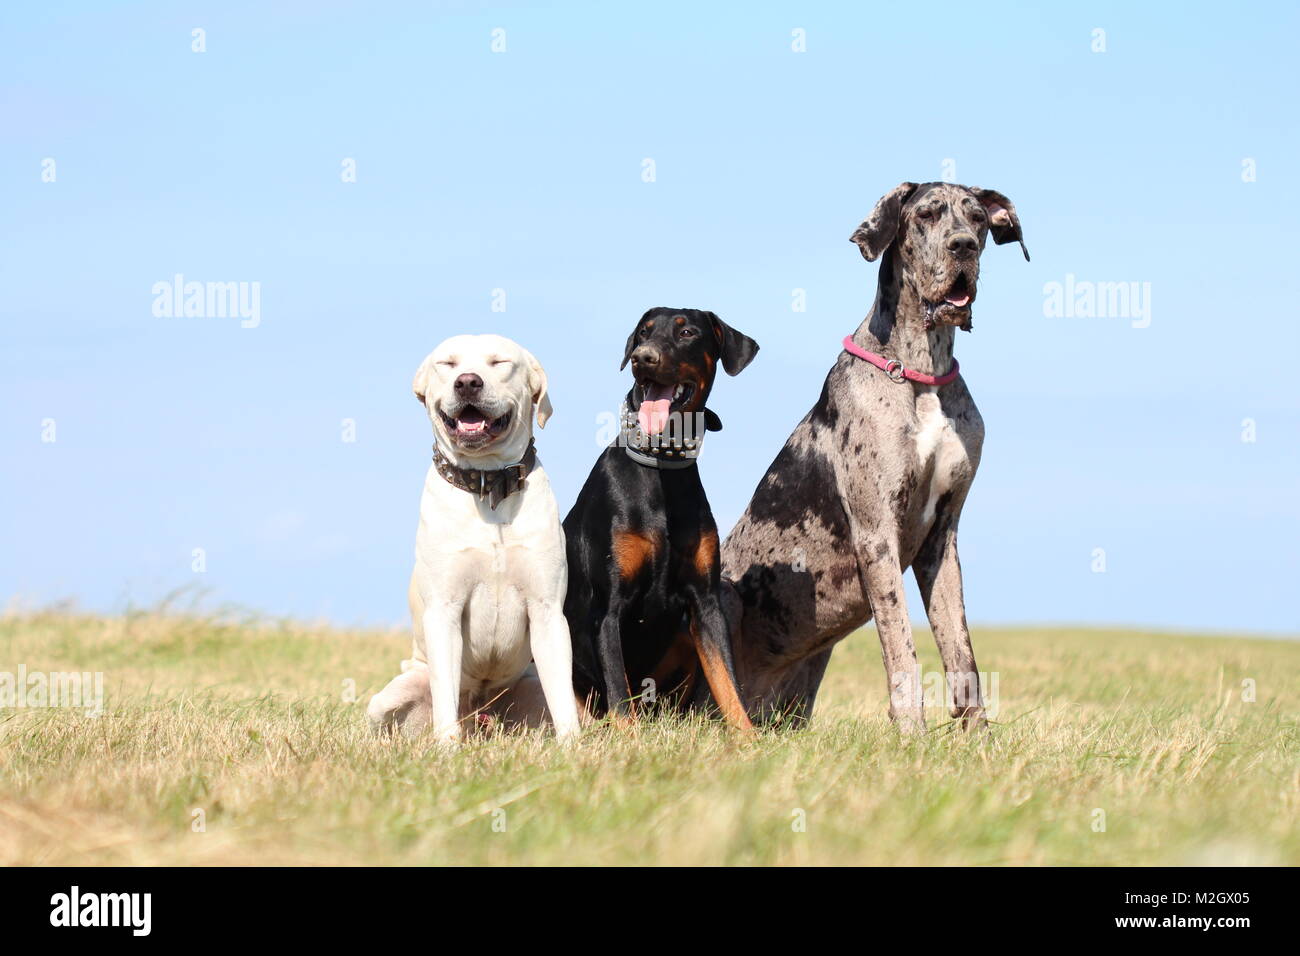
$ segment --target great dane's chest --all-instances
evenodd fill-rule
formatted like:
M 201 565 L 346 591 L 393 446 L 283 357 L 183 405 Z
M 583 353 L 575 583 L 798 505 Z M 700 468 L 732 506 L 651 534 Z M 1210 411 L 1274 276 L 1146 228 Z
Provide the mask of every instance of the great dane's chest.
M 917 390 L 904 440 L 910 465 L 903 477 L 907 492 L 903 526 L 914 546 L 918 546 L 934 524 L 938 512 L 953 498 L 961 501 L 972 481 L 982 445 L 983 429 L 977 413 L 969 401 L 944 404 L 935 388 Z

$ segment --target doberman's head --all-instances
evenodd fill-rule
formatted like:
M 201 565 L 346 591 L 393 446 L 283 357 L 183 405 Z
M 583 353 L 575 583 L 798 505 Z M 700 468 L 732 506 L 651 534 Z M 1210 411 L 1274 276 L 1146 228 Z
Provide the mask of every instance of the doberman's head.
M 630 407 L 637 409 L 639 425 L 647 435 L 657 435 L 663 431 L 672 415 L 704 414 L 708 430 L 720 430 L 721 422 L 705 407 L 719 363 L 729 375 L 737 375 L 754 359 L 759 347 L 755 341 L 730 327 L 712 312 L 690 309 L 673 309 L 660 307 L 649 310 L 642 316 L 627 341 L 621 369 L 631 362 L 635 382 L 628 399 Z
M 968 328 L 979 272 L 979 259 L 990 233 L 996 244 L 1018 241 L 1027 260 L 1019 219 L 1012 201 L 996 191 L 940 182 L 920 184 L 905 182 L 880 199 L 872 212 L 850 237 L 859 247 L 864 258 L 871 262 L 892 247 L 904 282 L 910 284 L 925 310 L 927 324 L 940 323 Z

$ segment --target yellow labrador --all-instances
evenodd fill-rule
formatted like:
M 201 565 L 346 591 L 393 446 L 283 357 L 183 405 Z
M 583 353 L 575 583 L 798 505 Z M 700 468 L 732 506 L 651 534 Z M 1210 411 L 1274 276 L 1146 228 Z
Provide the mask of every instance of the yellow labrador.
M 564 539 L 553 491 L 533 447 L 532 422 L 542 429 L 552 412 L 544 369 L 530 353 L 509 339 L 494 335 L 461 335 L 446 340 L 420 364 L 412 388 L 433 422 L 435 456 L 424 483 L 409 596 L 414 631 L 413 658 L 402 663 L 403 672 L 371 699 L 366 712 L 376 731 L 420 732 L 430 726 L 440 740 L 459 741 L 463 722 L 491 715 L 516 725 L 537 726 L 548 714 L 560 738 L 576 734 L 579 724 L 572 684 L 570 636 L 562 608 L 568 582 Z

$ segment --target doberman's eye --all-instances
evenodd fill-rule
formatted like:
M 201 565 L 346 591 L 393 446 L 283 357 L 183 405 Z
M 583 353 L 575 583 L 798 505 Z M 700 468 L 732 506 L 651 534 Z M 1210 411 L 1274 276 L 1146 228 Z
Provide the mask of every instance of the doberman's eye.
M 679 330 L 679 338 L 686 339 L 696 336 L 698 333 L 696 329 L 688 327 L 684 327 Z
M 644 340 L 649 337 L 650 333 L 649 328 L 642 327 L 637 334 L 638 339 Z

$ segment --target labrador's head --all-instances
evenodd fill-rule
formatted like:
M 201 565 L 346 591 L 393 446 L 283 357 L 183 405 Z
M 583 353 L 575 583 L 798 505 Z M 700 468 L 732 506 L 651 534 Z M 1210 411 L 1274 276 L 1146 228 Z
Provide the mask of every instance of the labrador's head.
M 456 458 L 463 468 L 495 468 L 520 460 L 531 438 L 533 417 L 541 429 L 552 414 L 545 371 L 531 353 L 514 342 L 499 335 L 459 335 L 442 342 L 422 363 L 414 376 L 413 391 L 429 414 L 440 448 Z

